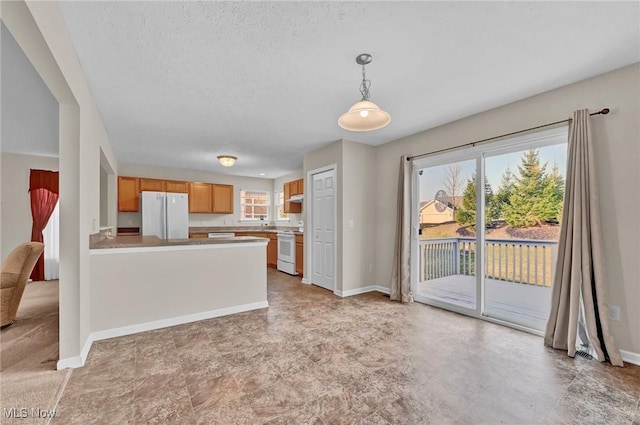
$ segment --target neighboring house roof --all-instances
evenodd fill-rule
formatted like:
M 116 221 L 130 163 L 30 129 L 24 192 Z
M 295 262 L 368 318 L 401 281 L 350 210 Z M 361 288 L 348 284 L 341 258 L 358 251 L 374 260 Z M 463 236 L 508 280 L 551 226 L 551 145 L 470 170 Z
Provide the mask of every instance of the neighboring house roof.
M 462 206 L 463 202 L 463 196 L 459 196 L 451 197 L 450 195 L 448 202 L 448 207 L 452 208 L 455 206 L 456 208 L 460 208 Z M 434 202 L 436 200 L 430 200 L 428 201 L 424 201 L 420 202 L 420 208 L 418 209 L 422 210 L 425 206 Z
M 427 207 L 431 205 L 435 202 L 438 202 L 438 204 L 443 204 L 440 202 L 435 200 L 432 200 L 428 201 L 424 201 L 420 203 L 420 208 L 419 210 L 421 211 Z M 452 210 L 451 206 L 449 205 L 447 205 L 447 209 Z

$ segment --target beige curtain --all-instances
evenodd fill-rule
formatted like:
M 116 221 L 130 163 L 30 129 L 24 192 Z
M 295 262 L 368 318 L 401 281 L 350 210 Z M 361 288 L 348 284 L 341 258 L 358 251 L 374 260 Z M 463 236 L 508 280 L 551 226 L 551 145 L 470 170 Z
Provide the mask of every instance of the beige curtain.
M 396 231 L 395 248 L 390 291 L 390 299 L 405 303 L 412 302 L 410 256 L 411 258 L 411 163 L 408 159 L 408 155 L 403 155 L 400 159 L 400 166 L 398 192 L 397 222 Z
M 569 356 L 574 357 L 576 353 L 576 336 L 578 331 L 581 302 L 583 309 L 586 336 L 600 361 L 608 360 L 614 365 L 623 366 L 623 361 L 610 333 L 608 323 L 608 310 L 606 299 L 603 247 L 601 233 L 598 194 L 596 182 L 594 157 L 589 119 L 589 110 L 574 111 L 569 132 L 569 148 L 566 186 L 561 233 L 558 248 L 558 256 L 552 290 L 551 312 L 545 334 L 545 345 L 558 349 L 567 350 Z

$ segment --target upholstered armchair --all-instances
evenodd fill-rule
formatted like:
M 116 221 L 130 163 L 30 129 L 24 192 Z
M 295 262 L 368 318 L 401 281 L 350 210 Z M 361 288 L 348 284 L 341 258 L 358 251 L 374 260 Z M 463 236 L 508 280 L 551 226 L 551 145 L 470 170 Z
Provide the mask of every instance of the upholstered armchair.
M 37 261 L 44 249 L 44 244 L 37 242 L 29 242 L 21 245 L 16 248 L 10 253 L 2 264 L 1 269 L 0 292 L 0 314 L 1 318 L 0 325 L 3 328 L 12 324 L 16 317 L 17 312 L 26 284 L 33 269 Z

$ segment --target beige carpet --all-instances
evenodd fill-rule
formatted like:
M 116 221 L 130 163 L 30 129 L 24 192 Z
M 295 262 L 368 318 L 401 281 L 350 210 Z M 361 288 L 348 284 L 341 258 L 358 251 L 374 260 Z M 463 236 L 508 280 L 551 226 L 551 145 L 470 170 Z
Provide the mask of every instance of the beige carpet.
M 59 355 L 58 344 L 59 333 L 58 294 L 58 280 L 43 282 L 32 282 L 27 285 L 14 325 L 0 331 L 0 389 L 1 399 L 0 424 L 44 424 L 48 421 L 46 416 L 54 407 L 65 378 L 70 372 L 66 370 L 60 371 L 55 370 Z

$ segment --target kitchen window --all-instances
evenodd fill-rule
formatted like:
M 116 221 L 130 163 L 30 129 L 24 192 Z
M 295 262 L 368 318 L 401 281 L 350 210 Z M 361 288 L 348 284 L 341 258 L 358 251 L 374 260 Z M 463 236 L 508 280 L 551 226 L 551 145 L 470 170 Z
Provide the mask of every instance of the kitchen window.
M 241 204 L 241 220 L 260 220 L 261 216 L 265 220 L 269 220 L 270 205 L 269 200 L 269 193 L 265 191 L 249 190 L 240 190 Z
M 275 191 L 274 196 L 275 216 L 275 220 L 280 221 L 290 221 L 287 213 L 284 212 L 284 194 L 283 190 Z

